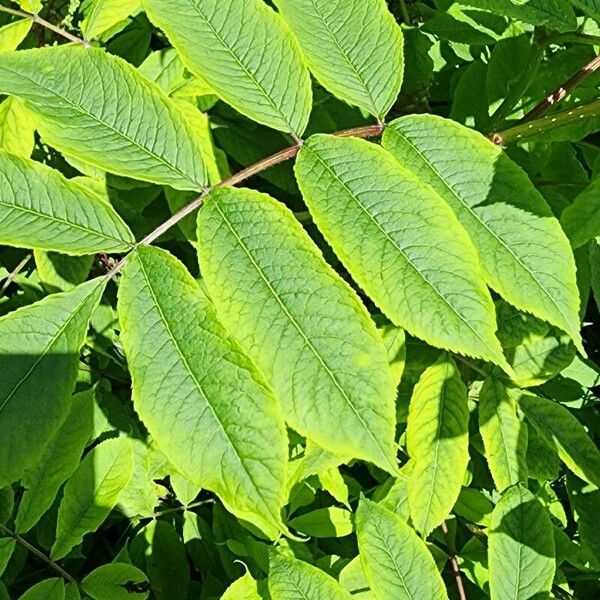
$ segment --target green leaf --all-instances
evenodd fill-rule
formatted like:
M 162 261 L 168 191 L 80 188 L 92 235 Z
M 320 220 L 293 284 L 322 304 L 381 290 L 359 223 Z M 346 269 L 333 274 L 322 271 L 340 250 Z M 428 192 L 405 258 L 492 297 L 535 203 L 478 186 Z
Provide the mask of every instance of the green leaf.
M 71 289 L 82 283 L 88 278 L 94 259 L 94 255 L 74 256 L 70 256 L 58 253 L 35 250 L 34 256 L 38 274 L 41 282 L 45 289 L 50 293 Z
M 117 24 L 136 12 L 141 9 L 141 4 L 140 0 L 84 0 L 81 6 L 80 10 L 84 16 L 80 26 L 81 31 L 87 40 L 91 40 L 97 38 Z
M 407 523 L 388 509 L 362 498 L 357 512 L 356 523 L 361 562 L 367 579 L 376 597 L 380 599 L 411 600 L 440 600 L 447 599 L 445 587 L 432 556 L 424 543 Z
M 570 240 L 573 248 L 577 248 L 585 244 L 600 234 L 600 178 L 597 178 L 576 197 L 572 204 L 567 207 L 562 213 L 560 221 L 562 226 Z
M 600 514 L 600 488 L 587 483 L 576 477 L 568 474 L 567 483 L 570 503 L 574 510 L 577 523 L 577 527 L 580 538 L 585 545 L 591 552 L 595 558 L 596 562 L 600 565 L 600 538 L 598 535 L 598 514 Z
M 16 540 L 12 538 L 6 537 L 2 537 L 0 540 L 0 577 L 3 574 L 13 554 L 16 544 Z
M 411 517 L 415 528 L 425 537 L 447 517 L 458 498 L 469 460 L 468 443 L 468 431 L 469 413 L 467 401 L 467 391 L 453 360 L 444 354 L 435 364 L 426 369 L 414 389 L 409 409 L 407 428 L 407 451 L 414 464 L 408 479 L 408 497 Z
M 333 94 L 353 105 L 361 107 L 382 121 L 399 94 L 402 83 L 404 66 L 402 31 L 389 11 L 384 0 L 348 0 L 344 2 L 332 2 L 328 0 L 276 0 L 275 4 L 297 37 L 308 66 L 322 85 Z
M 541 384 L 552 378 L 572 363 L 576 355 L 576 350 L 569 336 L 561 330 L 529 314 L 519 311 L 505 301 L 500 300 L 496 305 L 498 322 L 498 330 L 497 335 L 503 347 L 505 355 L 514 372 L 512 380 L 521 387 L 528 387 Z
M 63 580 L 59 578 L 51 578 L 43 581 L 35 585 L 28 590 L 21 596 L 20 595 L 19 600 L 65 600 L 65 586 Z
M 151 554 L 147 559 L 147 569 L 153 594 L 157 600 L 188 600 L 188 588 L 190 581 L 190 571 L 183 541 L 169 522 L 157 520 L 153 524 L 149 531 L 151 535 Z
M 24 10 L 28 12 L 36 14 L 42 9 L 42 0 L 17 0 L 17 4 Z
M 269 590 L 272 600 L 352 600 L 350 594 L 334 579 L 319 569 L 303 561 L 287 557 L 274 552 L 270 555 Z
M 482 281 L 477 257 L 466 232 L 441 198 L 399 164 L 382 148 L 363 140 L 314 135 L 302 146 L 296 166 L 296 175 L 306 203 L 317 225 L 340 259 L 358 283 L 394 323 L 433 345 L 505 365 L 499 342 L 495 337 L 495 312 L 489 292 Z
M 290 211 L 267 195 L 249 190 L 218 189 L 209 197 L 198 218 L 198 236 L 200 263 L 208 291 L 223 322 L 263 373 L 276 392 L 292 427 L 331 452 L 369 460 L 393 473 L 396 468 L 394 437 L 394 386 L 381 337 L 356 295 L 330 267 Z
M 51 441 L 70 408 L 70 400 L 76 378 L 80 351 L 84 341 L 92 312 L 99 302 L 106 282 L 105 278 L 99 278 L 66 292 L 50 296 L 36 303 L 14 311 L 0 319 L 0 349 L 2 378 L 0 378 L 0 439 L 4 440 L 0 446 L 0 486 L 16 481 L 39 459 L 44 448 Z
M 580 9 L 586 14 L 594 19 L 600 24 L 600 0 L 572 0 L 573 4 Z
M 93 429 L 94 389 L 73 395 L 67 416 L 50 441 L 36 457 L 35 463 L 23 473 L 21 482 L 25 490 L 20 503 L 16 521 L 16 530 L 21 533 L 29 531 L 52 505 L 59 488 L 74 472 L 78 466 L 86 443 L 90 440 Z
M 310 537 L 323 538 L 336 538 L 343 537 L 352 533 L 353 529 L 352 514 L 347 510 L 335 507 L 324 507 L 301 515 L 290 520 L 288 524 L 297 531 Z
M 594 240 L 590 243 L 589 254 L 591 287 L 593 292 L 597 307 L 600 308 L 600 237 Z
M 56 560 L 64 557 L 78 544 L 82 541 L 84 535 L 97 529 L 116 505 L 119 493 L 127 484 L 132 474 L 133 460 L 131 441 L 123 436 L 102 442 L 87 454 L 65 486 L 58 514 L 56 538 L 51 551 L 51 557 Z
M 524 487 L 518 485 L 505 492 L 492 513 L 489 531 L 489 583 L 491 600 L 530 600 L 547 597 L 552 585 L 555 569 L 554 544 L 551 521 L 546 511 L 535 497 Z
M 268 536 L 276 537 L 281 529 L 280 508 L 283 504 L 287 455 L 287 443 L 283 415 L 258 372 L 218 322 L 212 305 L 180 262 L 164 251 L 142 246 L 129 260 L 124 270 L 119 296 L 119 312 L 122 329 L 122 338 L 133 380 L 133 396 L 135 408 L 161 451 L 186 478 L 216 493 L 235 514 L 258 525 Z
M 10 23 L 0 28 L 0 52 L 12 51 L 16 49 L 27 36 L 32 26 L 34 20 L 27 18 Z
M 279 16 L 261 0 L 143 0 L 143 4 L 151 20 L 164 31 L 189 70 L 210 85 L 221 98 L 241 113 L 262 124 L 301 136 L 305 129 L 311 109 L 312 99 L 309 74 L 302 62 L 299 51 Z
M 132 590 L 146 587 L 148 581 L 147 577 L 141 570 L 130 564 L 124 563 L 112 563 L 100 566 L 87 575 L 81 582 L 81 587 L 86 594 L 95 600 L 145 600 L 148 596 L 148 591 L 138 592 Z
M 558 31 L 574 31 L 577 27 L 577 21 L 572 7 L 569 0 L 463 0 L 463 4 L 482 9 L 529 23 L 533 25 L 545 25 Z
M 34 136 L 36 127 L 30 112 L 26 107 L 23 101 L 15 97 L 9 97 L 0 104 L 0 148 L 16 155 L 28 158 L 33 151 L 35 142 Z
M 600 452 L 579 421 L 573 416 L 569 410 L 552 400 L 548 400 L 523 393 L 519 398 L 519 405 L 528 419 L 544 437 L 553 442 L 561 459 L 574 474 L 588 482 L 600 488 Z
M 106 171 L 120 175 L 171 186 L 178 189 L 199 190 L 207 184 L 206 168 L 202 161 L 202 138 L 194 133 L 181 110 L 156 84 L 150 82 L 125 61 L 98 49 L 63 46 L 0 54 L 0 92 L 21 97 L 35 114 L 40 133 L 46 142 L 66 154 Z
M 107 202 L 78 183 L 69 181 L 57 171 L 31 160 L 0 151 L 0 243 L 14 246 L 50 250 L 78 255 L 99 252 L 123 252 L 129 250 L 135 241 L 133 235 L 127 226 Z
M 221 600 L 261 600 L 257 588 L 257 584 L 248 571 L 247 573 L 229 586 L 221 598 Z
M 497 490 L 501 492 L 508 487 L 519 482 L 528 482 L 528 476 L 526 457 L 528 442 L 527 427 L 517 415 L 517 406 L 513 397 L 509 395 L 507 390 L 502 382 L 489 378 L 484 382 L 479 395 L 479 428 L 484 444 L 486 458 Z
M 579 329 L 579 297 L 576 282 L 575 261 L 567 239 L 542 196 L 537 192 L 524 172 L 506 157 L 502 150 L 479 134 L 451 121 L 430 114 L 400 118 L 388 126 L 382 142 L 396 157 L 401 164 L 430 185 L 446 200 L 468 232 L 478 252 L 485 278 L 490 286 L 515 306 L 565 330 L 575 342 L 579 350 L 583 351 Z

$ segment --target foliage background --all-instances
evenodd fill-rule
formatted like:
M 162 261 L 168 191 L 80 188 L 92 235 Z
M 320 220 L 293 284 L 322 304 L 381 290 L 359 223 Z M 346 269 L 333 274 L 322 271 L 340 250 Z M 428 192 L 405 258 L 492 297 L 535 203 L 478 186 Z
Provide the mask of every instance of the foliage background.
M 270 195 L 288 207 L 337 273 L 356 290 L 382 335 L 397 387 L 395 433 L 401 472 L 395 478 L 366 460 L 353 460 L 360 451 L 329 453 L 289 428 L 288 486 L 282 520 L 290 534 L 274 542 L 219 499 L 227 497 L 208 474 L 193 482 L 169 463 L 147 432 L 153 417 L 167 426 L 174 415 L 162 414 L 158 405 L 142 420 L 133 408 L 131 374 L 159 389 L 166 359 L 152 354 L 152 338 L 142 352 L 132 352 L 145 333 L 143 293 L 134 275 L 144 264 L 131 260 L 126 274 L 113 277 L 87 319 L 81 315 L 81 354 L 57 352 L 25 399 L 29 404 L 56 396 L 69 412 L 49 446 L 36 445 L 40 432 L 0 413 L 4 465 L 25 446 L 27 472 L 2 473 L 0 495 L 0 598 L 156 598 L 160 600 L 269 597 L 285 600 L 302 597 L 280 585 L 295 578 L 311 599 L 361 598 L 595 598 L 600 597 L 600 547 L 597 534 L 600 476 L 598 393 L 600 381 L 600 200 L 599 187 L 600 75 L 593 61 L 600 47 L 600 4 L 597 0 L 389 1 L 389 10 L 404 33 L 404 79 L 385 122 L 414 113 L 437 114 L 504 143 L 504 153 L 526 173 L 568 235 L 577 269 L 582 343 L 579 354 L 565 332 L 515 309 L 494 293 L 499 339 L 514 374 L 512 383 L 494 364 L 465 356 L 462 333 L 446 332 L 456 345 L 436 343 L 443 331 L 433 326 L 435 309 L 427 303 L 406 329 L 424 331 L 431 345 L 392 324 L 381 312 L 380 286 L 359 281 L 341 246 L 333 245 L 307 198 L 324 186 L 310 180 L 309 148 L 325 153 L 327 142 L 313 137 L 296 162 L 278 159 L 243 181 L 244 186 Z M 202 134 L 204 159 L 212 185 L 295 143 L 290 135 L 245 117 L 187 69 L 162 30 L 153 25 L 137 1 L 3 2 L 2 7 L 40 14 L 44 24 L 0 11 L 0 51 L 0 92 L 11 86 L 9 70 L 26 68 L 11 51 L 66 44 L 65 31 L 123 59 L 161 87 Z M 175 313 L 201 319 L 212 310 L 190 293 L 191 277 L 223 291 L 218 303 L 244 313 L 227 284 L 228 268 L 198 270 L 196 220 L 191 214 L 166 231 L 160 225 L 197 196 L 198 186 L 162 185 L 159 175 L 136 178 L 133 154 L 111 174 L 84 155 L 83 143 L 72 152 L 60 151 L 46 138 L 19 93 L 0 101 L 0 149 L 45 164 L 85 188 L 76 192 L 89 203 L 108 201 L 116 211 L 115 230 L 125 223 L 137 241 L 147 238 L 179 259 L 188 271 L 148 252 L 147 257 Z M 75 307 L 75 295 L 60 303 L 60 291 L 83 294 L 81 284 L 113 271 L 128 245 L 97 252 L 94 240 L 56 238 L 76 256 L 46 250 L 48 230 L 28 231 L 29 243 L 14 242 L 15 225 L 0 212 L 0 315 L 10 317 L 16 310 L 55 296 L 54 316 Z M 357 127 L 363 138 L 381 133 L 372 115 L 341 100 L 312 79 L 313 109 L 303 138 Z M 419 454 L 430 468 L 434 450 L 446 472 L 433 491 L 450 505 L 439 520 L 410 504 L 410 470 Z M 0 341 L 0 363 L 7 390 L 26 350 L 38 346 L 29 335 L 43 330 L 28 312 L 28 320 L 14 330 L 4 324 Z M 387 535 L 400 566 L 416 577 L 405 589 L 377 549 Z M 224 349 L 209 336 L 193 338 L 194 351 L 208 362 Z M 130 106 L 131 121 L 161 137 L 163 123 Z M 301 249 L 306 239 L 290 226 L 286 238 L 273 224 L 273 257 L 291 237 Z M 415 440 L 431 421 L 447 432 L 447 444 Z M 455 399 L 459 415 L 428 413 L 444 393 Z M 231 370 L 212 382 L 235 398 L 238 372 Z M 12 161 L 0 158 L 0 194 L 7 194 Z M 173 443 L 180 456 L 193 455 L 185 428 Z M 219 230 L 208 204 L 200 210 L 204 231 Z M 387 159 L 374 157 L 358 166 L 375 177 Z M 452 130 L 441 124 L 434 148 L 452 142 Z M 30 191 L 32 197 L 57 196 L 47 182 Z M 532 195 L 529 183 L 511 189 L 516 202 Z M 201 245 L 208 265 L 223 248 Z M 277 364 L 267 344 L 258 350 L 268 364 Z M 280 442 L 268 428 L 258 443 Z M 316 572 L 288 560 L 292 556 L 320 569 Z M 27 68 L 38 73 L 54 54 Z M 248 408 L 239 423 L 250 422 L 257 413 Z M 565 90 L 550 104 L 542 101 L 561 87 Z M 47 138 L 60 140 L 66 122 Z M 245 325 L 224 319 L 234 332 Z M 117 313 L 117 294 L 128 315 Z M 427 381 L 442 387 L 432 396 Z M 273 207 L 273 223 L 285 218 Z M 466 169 L 484 168 L 479 158 Z M 435 346 L 453 350 L 453 359 Z M 413 528 L 427 540 L 426 550 Z

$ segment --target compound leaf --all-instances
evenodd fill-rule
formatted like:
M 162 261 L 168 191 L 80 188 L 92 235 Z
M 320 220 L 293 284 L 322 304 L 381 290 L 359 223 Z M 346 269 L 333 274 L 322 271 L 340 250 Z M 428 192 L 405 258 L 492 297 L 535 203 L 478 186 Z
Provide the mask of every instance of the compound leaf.
M 430 188 L 397 163 L 389 153 L 374 144 L 361 140 L 315 134 L 304 144 L 296 165 L 296 175 L 305 200 L 318 227 L 353 277 L 393 322 L 433 345 L 497 363 L 509 369 L 496 336 L 495 310 L 489 292 L 482 279 L 478 260 L 468 236 L 445 202 Z
M 199 215 L 198 232 L 200 263 L 208 291 L 222 320 L 273 387 L 292 427 L 331 452 L 369 460 L 392 472 L 396 470 L 394 435 L 395 426 L 394 387 L 381 336 L 354 292 L 330 267 L 290 211 L 267 195 L 249 190 L 221 189 L 212 193 Z
M 144 0 L 143 4 L 151 20 L 165 32 L 189 70 L 210 85 L 219 96 L 241 113 L 262 124 L 300 136 L 305 129 L 311 109 L 312 99 L 309 74 L 301 59 L 299 51 L 279 16 L 261 0 Z
M 97 529 L 116 505 L 119 493 L 127 484 L 133 471 L 133 454 L 130 440 L 124 436 L 102 442 L 87 454 L 65 486 L 63 498 L 59 506 L 56 539 L 51 552 L 52 558 L 57 559 L 63 558 L 82 540 L 84 535 Z
M 256 369 L 220 325 L 212 305 L 181 263 L 165 251 L 142 246 L 129 260 L 124 270 L 119 296 L 119 310 L 123 342 L 133 380 L 133 397 L 135 408 L 161 450 L 180 473 L 200 486 L 215 492 L 235 514 L 258 525 L 271 537 L 276 537 L 281 529 L 280 511 L 286 478 L 287 442 L 283 416 L 278 405 Z
M 388 509 L 366 499 L 362 499 L 357 512 L 356 525 L 361 561 L 363 569 L 370 586 L 377 598 L 393 598 L 399 600 L 442 600 L 447 599 L 445 587 L 434 560 L 427 547 L 412 528 L 400 517 Z
M 77 373 L 80 349 L 84 342 L 92 312 L 99 302 L 106 282 L 105 278 L 99 278 L 62 293 L 51 295 L 38 302 L 10 313 L 0 319 L 0 349 L 2 378 L 0 378 L 0 439 L 4 440 L 0 446 L 0 487 L 18 480 L 38 460 L 45 445 L 49 443 L 64 420 L 69 408 Z
M 547 204 L 523 171 L 505 155 L 501 149 L 479 134 L 457 123 L 430 114 L 400 118 L 388 126 L 382 142 L 404 167 L 429 184 L 446 200 L 468 232 L 478 252 L 485 277 L 489 285 L 513 305 L 565 330 L 583 351 L 579 329 L 579 296 L 576 281 L 575 261 L 567 239 Z
M 187 190 L 199 190 L 207 183 L 206 169 L 202 159 L 202 140 L 187 123 L 184 113 L 164 93 L 157 85 L 147 80 L 133 67 L 121 59 L 98 49 L 62 46 L 0 54 L 0 93 L 18 96 L 26 100 L 29 108 L 35 113 L 39 130 L 46 142 L 70 156 L 112 173 Z
M 389 11 L 384 0 L 288 0 L 276 0 L 276 5 L 298 39 L 308 65 L 321 84 L 334 94 L 349 103 L 360 107 L 382 120 L 390 109 L 399 93 L 402 82 L 404 67 L 402 31 Z
M 546 597 L 552 586 L 555 569 L 553 526 L 546 511 L 537 499 L 524 486 L 518 485 L 509 489 L 500 500 L 492 513 L 489 531 L 489 583 L 491 600 L 529 600 Z
M 410 512 L 415 528 L 425 537 L 448 516 L 458 498 L 469 461 L 468 442 L 468 430 L 469 414 L 466 388 L 453 360 L 443 354 L 437 362 L 425 370 L 414 389 L 409 408 L 407 427 L 407 451 L 414 464 L 408 479 L 408 497 Z
M 13 246 L 49 250 L 77 255 L 105 252 L 123 252 L 129 250 L 135 241 L 131 231 L 108 202 L 79 183 L 69 181 L 59 172 L 39 163 L 0 150 L 0 243 Z

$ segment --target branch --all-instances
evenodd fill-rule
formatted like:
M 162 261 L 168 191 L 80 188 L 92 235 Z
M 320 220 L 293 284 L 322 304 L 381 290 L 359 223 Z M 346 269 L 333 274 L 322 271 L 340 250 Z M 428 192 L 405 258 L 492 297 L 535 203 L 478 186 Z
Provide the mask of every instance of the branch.
M 293 146 L 284 149 L 272 155 L 223 180 L 214 186 L 203 190 L 199 196 L 159 226 L 140 241 L 134 245 L 132 252 L 142 245 L 148 245 L 152 243 L 186 217 L 202 206 L 206 198 L 214 189 L 224 187 L 232 187 L 276 165 L 287 161 L 295 157 L 301 149 L 302 141 L 298 140 Z M 377 124 L 340 131 L 332 134 L 341 137 L 352 137 L 367 138 L 380 136 L 384 128 L 383 124 Z M 106 278 L 111 279 L 120 272 L 127 260 L 131 252 L 125 256 L 107 273 Z
M 467 600 L 467 598 L 462 580 L 461 574 L 456 557 L 456 551 L 450 536 L 446 522 L 444 522 L 440 525 L 445 538 L 451 565 L 454 576 L 460 600 Z
M 554 106 L 559 103 L 578 85 L 594 73 L 600 68 L 600 55 L 598 55 L 578 72 L 570 78 L 551 94 L 525 115 L 518 124 L 520 125 L 538 119 Z
M 71 42 L 81 45 L 86 48 L 90 48 L 90 43 L 47 21 L 37 14 L 33 14 L 22 11 L 0 6 L 0 11 L 5 13 L 25 19 L 30 19 L 35 23 L 49 30 L 50 30 Z
M 56 563 L 20 536 L 0 523 L 0 531 L 12 538 L 58 573 L 66 580 L 78 587 L 80 587 L 78 581 L 70 575 Z
M 590 118 L 600 117 L 600 99 L 594 102 L 547 116 L 537 120 L 518 124 L 504 131 L 493 134 L 489 138 L 497 145 L 505 146 L 531 136 L 546 132 L 563 126 Z
M 8 274 L 5 280 L 0 289 L 0 295 L 4 294 L 7 289 L 14 280 L 25 267 L 31 259 L 33 255 L 30 252 L 15 268 L 12 272 Z

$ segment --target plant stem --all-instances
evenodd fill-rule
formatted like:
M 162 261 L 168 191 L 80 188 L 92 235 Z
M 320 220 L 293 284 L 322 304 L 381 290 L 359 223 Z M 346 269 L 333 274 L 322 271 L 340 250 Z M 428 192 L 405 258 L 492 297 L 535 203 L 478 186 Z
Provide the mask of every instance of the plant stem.
M 600 99 L 591 103 L 567 110 L 529 122 L 522 122 L 504 131 L 492 135 L 491 139 L 495 144 L 505 146 L 531 136 L 552 130 L 565 125 L 586 119 L 596 117 L 600 117 Z
M 152 243 L 186 217 L 202 206 L 206 198 L 214 189 L 224 187 L 232 187 L 276 165 L 287 161 L 295 157 L 301 149 L 302 141 L 298 140 L 293 146 L 284 149 L 262 160 L 223 180 L 211 188 L 205 188 L 199 196 L 151 232 L 133 247 L 132 252 L 142 245 L 148 245 Z M 378 137 L 383 132 L 384 124 L 377 124 L 340 131 L 333 134 L 339 137 L 354 137 L 363 138 Z M 120 260 L 105 276 L 111 280 L 123 267 L 127 261 L 130 252 Z
M 56 563 L 20 536 L 0 523 L 0 531 L 12 538 L 58 573 L 65 579 L 76 586 L 79 587 L 78 581 L 70 575 Z
M 534 41 L 527 64 L 527 68 L 523 71 L 517 82 L 510 88 L 506 97 L 490 119 L 486 132 L 491 132 L 495 131 L 502 125 L 504 121 L 512 112 L 519 101 L 526 93 L 538 69 L 544 55 L 544 50 L 543 46 Z
M 538 119 L 553 107 L 562 101 L 575 87 L 594 73 L 600 68 L 600 55 L 598 55 L 564 83 L 544 100 L 537 105 L 522 118 L 519 124 L 526 123 Z
M 6 290 L 31 259 L 33 255 L 30 253 L 18 264 L 12 272 L 8 274 L 0 289 L 0 295 L 4 294 Z
M 405 0 L 399 0 L 400 10 L 403 19 L 406 24 L 409 25 L 411 24 L 411 20 L 410 17 Z
M 90 43 L 47 21 L 37 14 L 33 14 L 18 10 L 16 10 L 6 7 L 0 6 L 0 12 L 2 12 L 25 19 L 25 18 L 30 19 L 35 23 L 53 32 L 74 43 L 81 45 L 86 48 L 90 48 Z
M 460 600 L 467 600 L 467 598 L 462 580 L 461 574 L 456 557 L 456 551 L 452 542 L 446 522 L 443 522 L 440 526 L 445 538 L 452 570 L 453 572 Z

